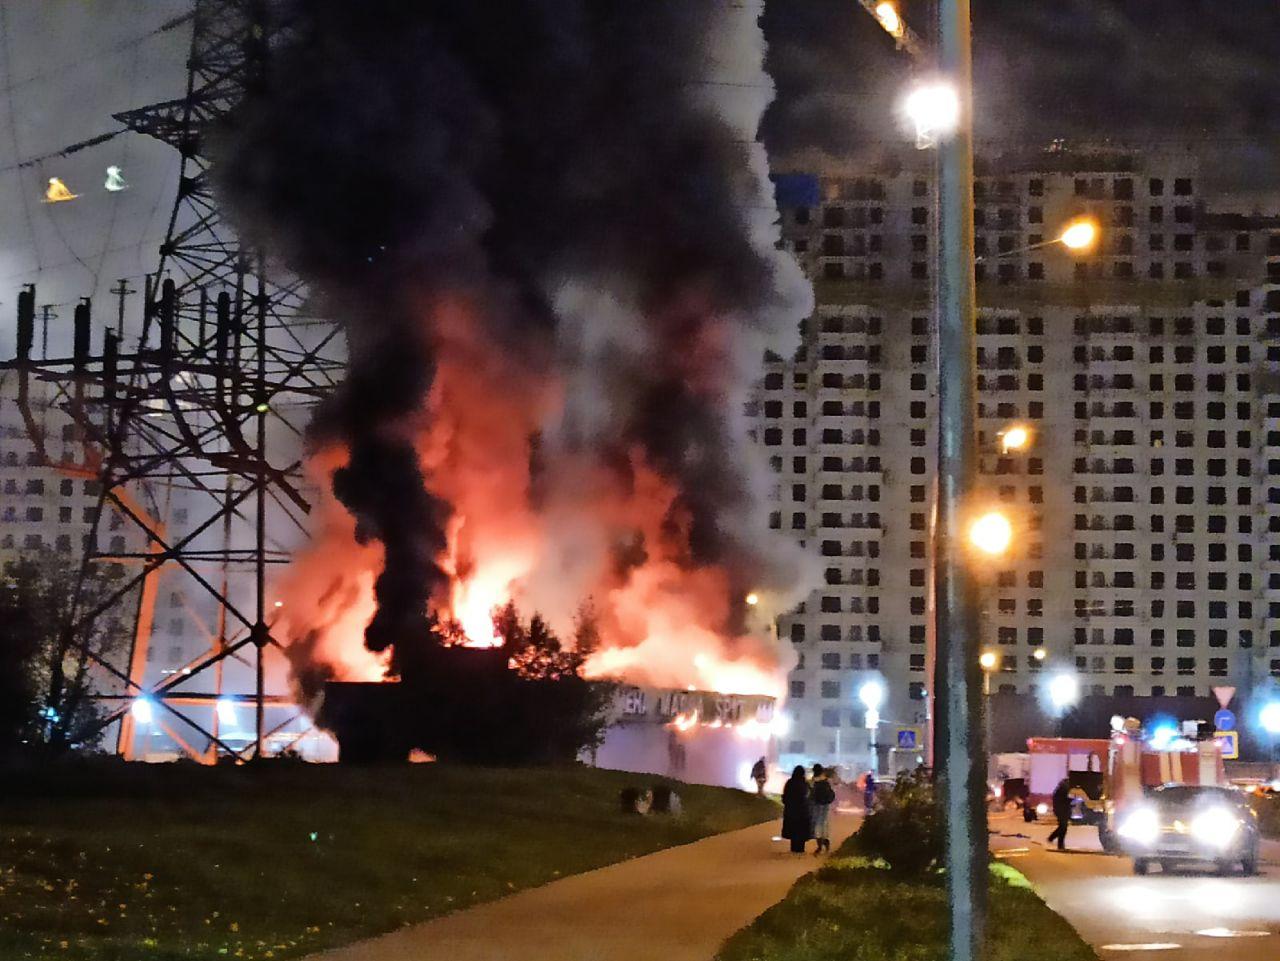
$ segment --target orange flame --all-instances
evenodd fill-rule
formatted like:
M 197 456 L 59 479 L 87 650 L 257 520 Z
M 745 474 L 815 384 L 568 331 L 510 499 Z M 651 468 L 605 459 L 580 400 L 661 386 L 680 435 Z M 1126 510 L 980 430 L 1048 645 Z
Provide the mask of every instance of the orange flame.
M 446 596 L 431 599 L 432 614 L 458 624 L 470 645 L 495 646 L 492 611 L 511 600 L 526 616 L 539 611 L 564 642 L 572 642 L 575 619 L 585 600 L 595 609 L 600 645 L 585 665 L 588 676 L 744 694 L 781 694 L 781 673 L 768 641 L 756 636 L 726 636 L 735 592 L 724 569 L 689 561 L 688 519 L 681 514 L 675 485 L 634 449 L 621 465 L 563 444 L 538 446 L 537 491 L 531 465 L 532 443 L 562 414 L 562 387 L 554 378 L 533 372 L 539 365 L 494 348 L 472 306 L 457 300 L 435 306 L 430 319 L 437 373 L 422 410 L 412 425 L 427 490 L 453 507 L 445 552 L 437 561 L 450 580 Z M 283 586 L 290 637 L 320 634 L 309 653 L 338 678 L 357 679 L 380 673 L 384 663 L 364 649 L 362 631 L 373 611 L 372 586 L 382 562 L 381 550 L 354 543 L 354 524 L 329 497 L 311 548 L 296 560 Z M 326 451 L 312 466 L 327 477 L 340 463 L 340 452 Z

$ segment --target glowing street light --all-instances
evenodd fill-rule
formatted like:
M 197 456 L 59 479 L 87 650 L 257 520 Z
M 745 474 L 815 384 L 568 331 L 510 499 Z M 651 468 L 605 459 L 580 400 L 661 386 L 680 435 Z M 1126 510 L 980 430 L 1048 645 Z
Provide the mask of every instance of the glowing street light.
M 220 723 L 228 727 L 234 727 L 236 724 L 236 715 L 234 702 L 227 698 L 219 698 L 216 703 L 216 709 L 217 717 Z
M 1036 661 L 1042 662 L 1047 658 L 1047 653 L 1044 648 L 1037 647 L 1033 652 L 1032 656 Z
M 1011 543 L 1013 533 L 1011 524 L 1005 515 L 997 511 L 991 511 L 976 519 L 970 527 L 969 534 L 971 544 L 980 551 L 992 557 L 1003 555 L 1008 549 Z
M 1079 682 L 1073 674 L 1062 673 L 1052 679 L 1048 689 L 1051 702 L 1056 710 L 1062 711 L 1072 706 L 1079 700 Z
M 1006 453 L 1025 449 L 1030 444 L 1030 432 L 1026 427 L 1019 425 L 1008 428 L 1000 434 L 1002 451 Z
M 874 7 L 873 14 L 882 27 L 892 36 L 896 39 L 900 39 L 903 35 L 905 27 L 895 5 L 885 0 Z
M 995 670 L 998 662 L 998 656 L 994 651 L 989 650 L 982 652 L 979 658 L 979 663 L 982 669 L 986 672 L 991 672 Z
M 749 606 L 755 607 L 758 604 L 760 599 L 758 594 L 754 592 L 746 594 L 745 603 Z
M 1099 233 L 1098 227 L 1095 221 L 1085 218 L 1080 218 L 1069 223 L 1057 240 L 1070 250 L 1084 250 L 1090 248 L 1096 243 Z
M 153 722 L 154 712 L 153 703 L 148 697 L 140 696 L 134 700 L 130 708 L 130 712 L 133 718 L 138 724 L 149 725 Z
M 918 85 L 912 89 L 903 102 L 903 110 L 915 128 L 917 147 L 927 147 L 953 134 L 959 125 L 961 110 L 961 104 L 959 94 L 953 85 L 944 81 L 938 80 Z
M 1280 701 L 1270 701 L 1260 710 L 1259 721 L 1264 731 L 1273 736 L 1280 735 Z
M 859 690 L 859 699 L 868 710 L 876 710 L 883 703 L 884 689 L 882 682 L 873 679 L 865 682 Z

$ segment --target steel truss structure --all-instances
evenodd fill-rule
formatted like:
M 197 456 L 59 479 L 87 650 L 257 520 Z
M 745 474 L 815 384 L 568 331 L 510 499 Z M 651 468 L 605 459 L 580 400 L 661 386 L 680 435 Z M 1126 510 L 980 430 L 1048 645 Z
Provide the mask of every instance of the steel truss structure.
M 290 725 L 301 713 L 288 697 L 268 693 L 265 664 L 269 649 L 281 646 L 272 634 L 268 568 L 288 561 L 288 548 L 271 535 L 285 526 L 302 533 L 309 503 L 301 462 L 302 438 L 312 407 L 333 389 L 345 366 L 336 326 L 310 314 L 301 281 L 277 272 L 264 252 L 241 243 L 219 213 L 205 148 L 210 131 L 270 80 L 271 50 L 290 33 L 287 2 L 272 0 L 196 0 L 185 96 L 116 115 L 128 128 L 170 144 L 182 158 L 179 184 L 157 270 L 146 279 L 140 330 L 135 338 L 124 335 L 126 284 L 120 283 L 119 322 L 95 350 L 91 307 L 87 300 L 76 308 L 71 356 L 34 357 L 35 290 L 29 287 L 19 296 L 17 358 L 2 365 L 17 373 L 20 407 L 41 462 L 70 476 L 92 479 L 97 494 L 69 622 L 62 628 L 61 649 L 89 658 L 111 689 L 97 694 L 109 706 L 98 729 L 120 722 L 119 751 L 134 758 L 135 704 L 140 697 L 152 702 L 160 724 L 189 755 L 211 762 L 219 753 L 238 759 L 264 755 L 270 735 Z M 208 650 L 166 678 L 147 684 L 146 673 L 158 578 L 180 576 L 214 604 Z M 32 381 L 72 418 L 78 455 L 75 463 L 54 454 L 31 408 Z M 96 653 L 90 641 L 100 620 L 135 603 L 133 644 L 125 664 Z M 238 748 L 219 735 L 221 704 L 253 706 L 253 738 Z M 112 514 L 122 516 L 144 546 L 134 550 L 102 550 L 98 531 Z M 88 604 L 87 580 L 103 562 L 125 565 L 129 575 L 106 597 Z M 237 662 L 253 672 L 252 693 L 223 693 L 223 669 Z M 176 497 L 194 518 L 175 533 L 166 516 Z

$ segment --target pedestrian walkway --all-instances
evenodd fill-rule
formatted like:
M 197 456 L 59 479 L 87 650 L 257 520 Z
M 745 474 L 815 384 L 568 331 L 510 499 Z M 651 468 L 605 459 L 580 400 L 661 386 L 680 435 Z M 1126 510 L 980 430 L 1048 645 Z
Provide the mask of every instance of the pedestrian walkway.
M 780 900 L 797 879 L 823 862 L 810 854 L 800 859 L 788 853 L 785 842 L 771 840 L 780 827 L 777 821 L 705 839 L 561 880 L 377 938 L 311 956 L 307 961 L 584 961 L 710 961 L 723 940 Z M 838 846 L 857 824 L 854 816 L 839 814 L 832 817 L 833 847 Z

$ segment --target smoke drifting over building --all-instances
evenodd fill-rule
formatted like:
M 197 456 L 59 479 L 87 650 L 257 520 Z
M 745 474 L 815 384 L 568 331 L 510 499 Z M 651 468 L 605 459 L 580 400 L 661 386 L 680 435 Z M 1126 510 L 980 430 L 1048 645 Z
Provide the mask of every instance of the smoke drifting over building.
M 489 611 L 507 599 L 542 613 L 565 635 L 582 603 L 592 603 L 603 640 L 594 668 L 670 683 L 768 689 L 767 654 L 744 635 L 741 599 L 748 590 L 791 591 L 800 566 L 764 528 L 763 481 L 744 462 L 742 399 L 765 348 L 788 349 L 811 296 L 795 264 L 774 249 L 776 213 L 756 129 L 772 92 L 753 10 L 710 1 L 539 0 L 505 3 L 314 0 L 301 5 L 298 41 L 278 53 L 264 92 L 242 114 L 220 150 L 220 183 L 243 233 L 262 237 L 309 285 L 326 313 L 343 321 L 350 346 L 350 376 L 313 423 L 315 462 L 355 525 L 334 502 L 318 510 L 313 548 L 285 583 L 285 614 L 305 676 L 368 674 L 379 662 L 359 649 L 358 624 L 372 653 L 393 649 L 402 668 L 436 623 L 454 621 L 473 643 L 490 642 Z

